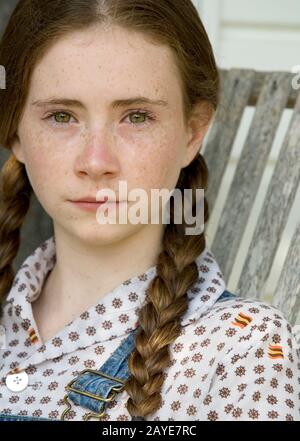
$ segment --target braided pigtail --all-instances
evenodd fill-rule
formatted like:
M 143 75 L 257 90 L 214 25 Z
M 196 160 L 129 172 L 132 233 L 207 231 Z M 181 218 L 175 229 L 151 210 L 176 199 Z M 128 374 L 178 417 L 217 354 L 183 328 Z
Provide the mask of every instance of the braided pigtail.
M 0 200 L 0 271 L 1 275 L 0 280 L 0 319 L 3 315 L 3 303 L 12 285 L 14 277 L 14 273 L 12 263 L 18 251 L 20 244 L 20 229 L 23 223 L 25 216 L 29 209 L 31 197 L 32 188 L 27 176 L 24 165 L 17 160 L 12 154 L 4 164 L 0 174 L 1 179 Z
M 147 303 L 139 310 L 139 321 L 140 329 L 137 333 L 135 339 L 136 346 L 129 359 L 128 364 L 129 369 L 132 374 L 126 382 L 125 389 L 130 397 L 127 402 L 127 407 L 134 420 L 141 420 L 161 407 L 162 401 L 160 392 L 164 379 L 164 369 L 168 367 L 170 360 L 169 345 L 174 342 L 181 332 L 180 320 L 188 308 L 188 301 L 187 292 L 199 278 L 199 272 L 195 260 L 204 250 L 206 245 L 204 231 L 199 235 L 184 235 L 186 223 L 178 224 L 172 223 L 174 211 L 171 203 L 170 212 L 170 224 L 166 225 L 163 240 L 163 250 L 158 257 L 157 266 L 157 274 L 152 280 L 147 291 Z M 191 188 L 193 192 L 192 205 L 195 209 L 196 200 L 194 190 L 201 188 L 206 190 L 208 171 L 202 155 L 198 155 L 186 169 L 182 170 L 178 185 L 180 189 Z M 204 204 L 204 222 L 208 221 L 208 208 L 206 198 Z

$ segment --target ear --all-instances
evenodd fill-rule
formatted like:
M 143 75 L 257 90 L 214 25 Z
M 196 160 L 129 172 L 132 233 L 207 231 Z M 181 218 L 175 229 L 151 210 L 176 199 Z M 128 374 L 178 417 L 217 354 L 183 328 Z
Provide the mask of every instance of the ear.
M 11 149 L 14 155 L 17 159 L 20 162 L 24 164 L 25 164 L 25 161 L 23 151 L 20 140 L 18 135 L 16 134 L 14 137 L 12 142 L 11 143 Z
M 184 162 L 182 168 L 186 167 L 193 161 L 197 154 L 199 154 L 202 148 L 203 142 L 211 123 L 215 113 L 212 105 L 207 101 L 199 101 L 195 106 L 191 116 L 188 123 L 188 130 L 189 138 L 185 153 Z

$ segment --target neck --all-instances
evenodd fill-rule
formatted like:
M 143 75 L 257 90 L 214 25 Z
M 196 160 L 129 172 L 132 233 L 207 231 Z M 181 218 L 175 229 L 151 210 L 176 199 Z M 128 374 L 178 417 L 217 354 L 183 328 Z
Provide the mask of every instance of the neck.
M 135 234 L 126 238 L 126 240 L 105 244 L 96 242 L 94 237 L 90 242 L 70 235 L 55 225 L 56 259 L 56 263 L 45 281 L 41 295 L 38 299 L 39 303 L 43 303 L 48 312 L 53 314 L 57 317 L 67 317 L 68 322 L 98 302 L 108 293 L 124 281 L 143 273 L 156 264 L 157 258 L 161 250 L 163 225 L 146 225 Z

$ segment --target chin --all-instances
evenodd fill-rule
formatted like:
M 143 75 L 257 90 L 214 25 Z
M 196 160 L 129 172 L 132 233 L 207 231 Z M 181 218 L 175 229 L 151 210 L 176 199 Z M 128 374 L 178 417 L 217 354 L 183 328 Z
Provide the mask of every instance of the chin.
M 91 247 L 97 247 L 111 245 L 125 240 L 136 233 L 139 226 L 137 225 L 101 225 L 97 224 L 90 227 L 86 225 L 82 225 L 82 228 L 78 229 L 76 228 L 71 233 L 70 229 L 70 225 L 68 229 L 71 235 L 73 235 L 80 241 L 84 244 Z

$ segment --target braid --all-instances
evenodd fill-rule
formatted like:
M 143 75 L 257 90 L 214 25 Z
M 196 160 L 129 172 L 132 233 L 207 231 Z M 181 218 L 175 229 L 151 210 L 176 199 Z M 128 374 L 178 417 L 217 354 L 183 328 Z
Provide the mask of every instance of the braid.
M 2 168 L 0 175 L 1 176 L 0 201 L 0 295 L 0 319 L 3 315 L 3 311 L 2 307 L 6 295 L 9 291 L 13 283 L 14 273 L 12 263 L 18 251 L 20 244 L 20 230 L 26 214 L 30 206 L 32 188 L 28 179 L 24 165 L 17 160 L 14 155 L 11 155 Z
M 127 402 L 127 407 L 134 420 L 142 420 L 145 416 L 154 412 L 162 405 L 160 392 L 164 379 L 163 371 L 170 363 L 169 345 L 174 342 L 181 332 L 180 320 L 188 308 L 187 290 L 199 279 L 199 272 L 195 260 L 204 250 L 206 245 L 204 231 L 199 235 L 184 235 L 184 224 L 176 224 L 172 223 L 174 211 L 171 203 L 170 210 L 170 224 L 166 225 L 163 240 L 163 250 L 160 254 L 157 263 L 157 274 L 150 284 L 147 291 L 147 303 L 139 310 L 139 322 L 140 328 L 135 337 L 135 348 L 128 361 L 128 367 L 132 374 L 125 383 L 125 389 L 130 397 Z M 192 204 L 194 209 L 196 202 L 194 191 L 200 188 L 206 190 L 208 175 L 206 163 L 201 155 L 197 155 L 193 162 L 182 171 L 177 185 L 183 193 L 183 188 L 191 188 L 193 193 Z M 208 208 L 206 199 L 204 199 L 204 222 L 208 221 Z

